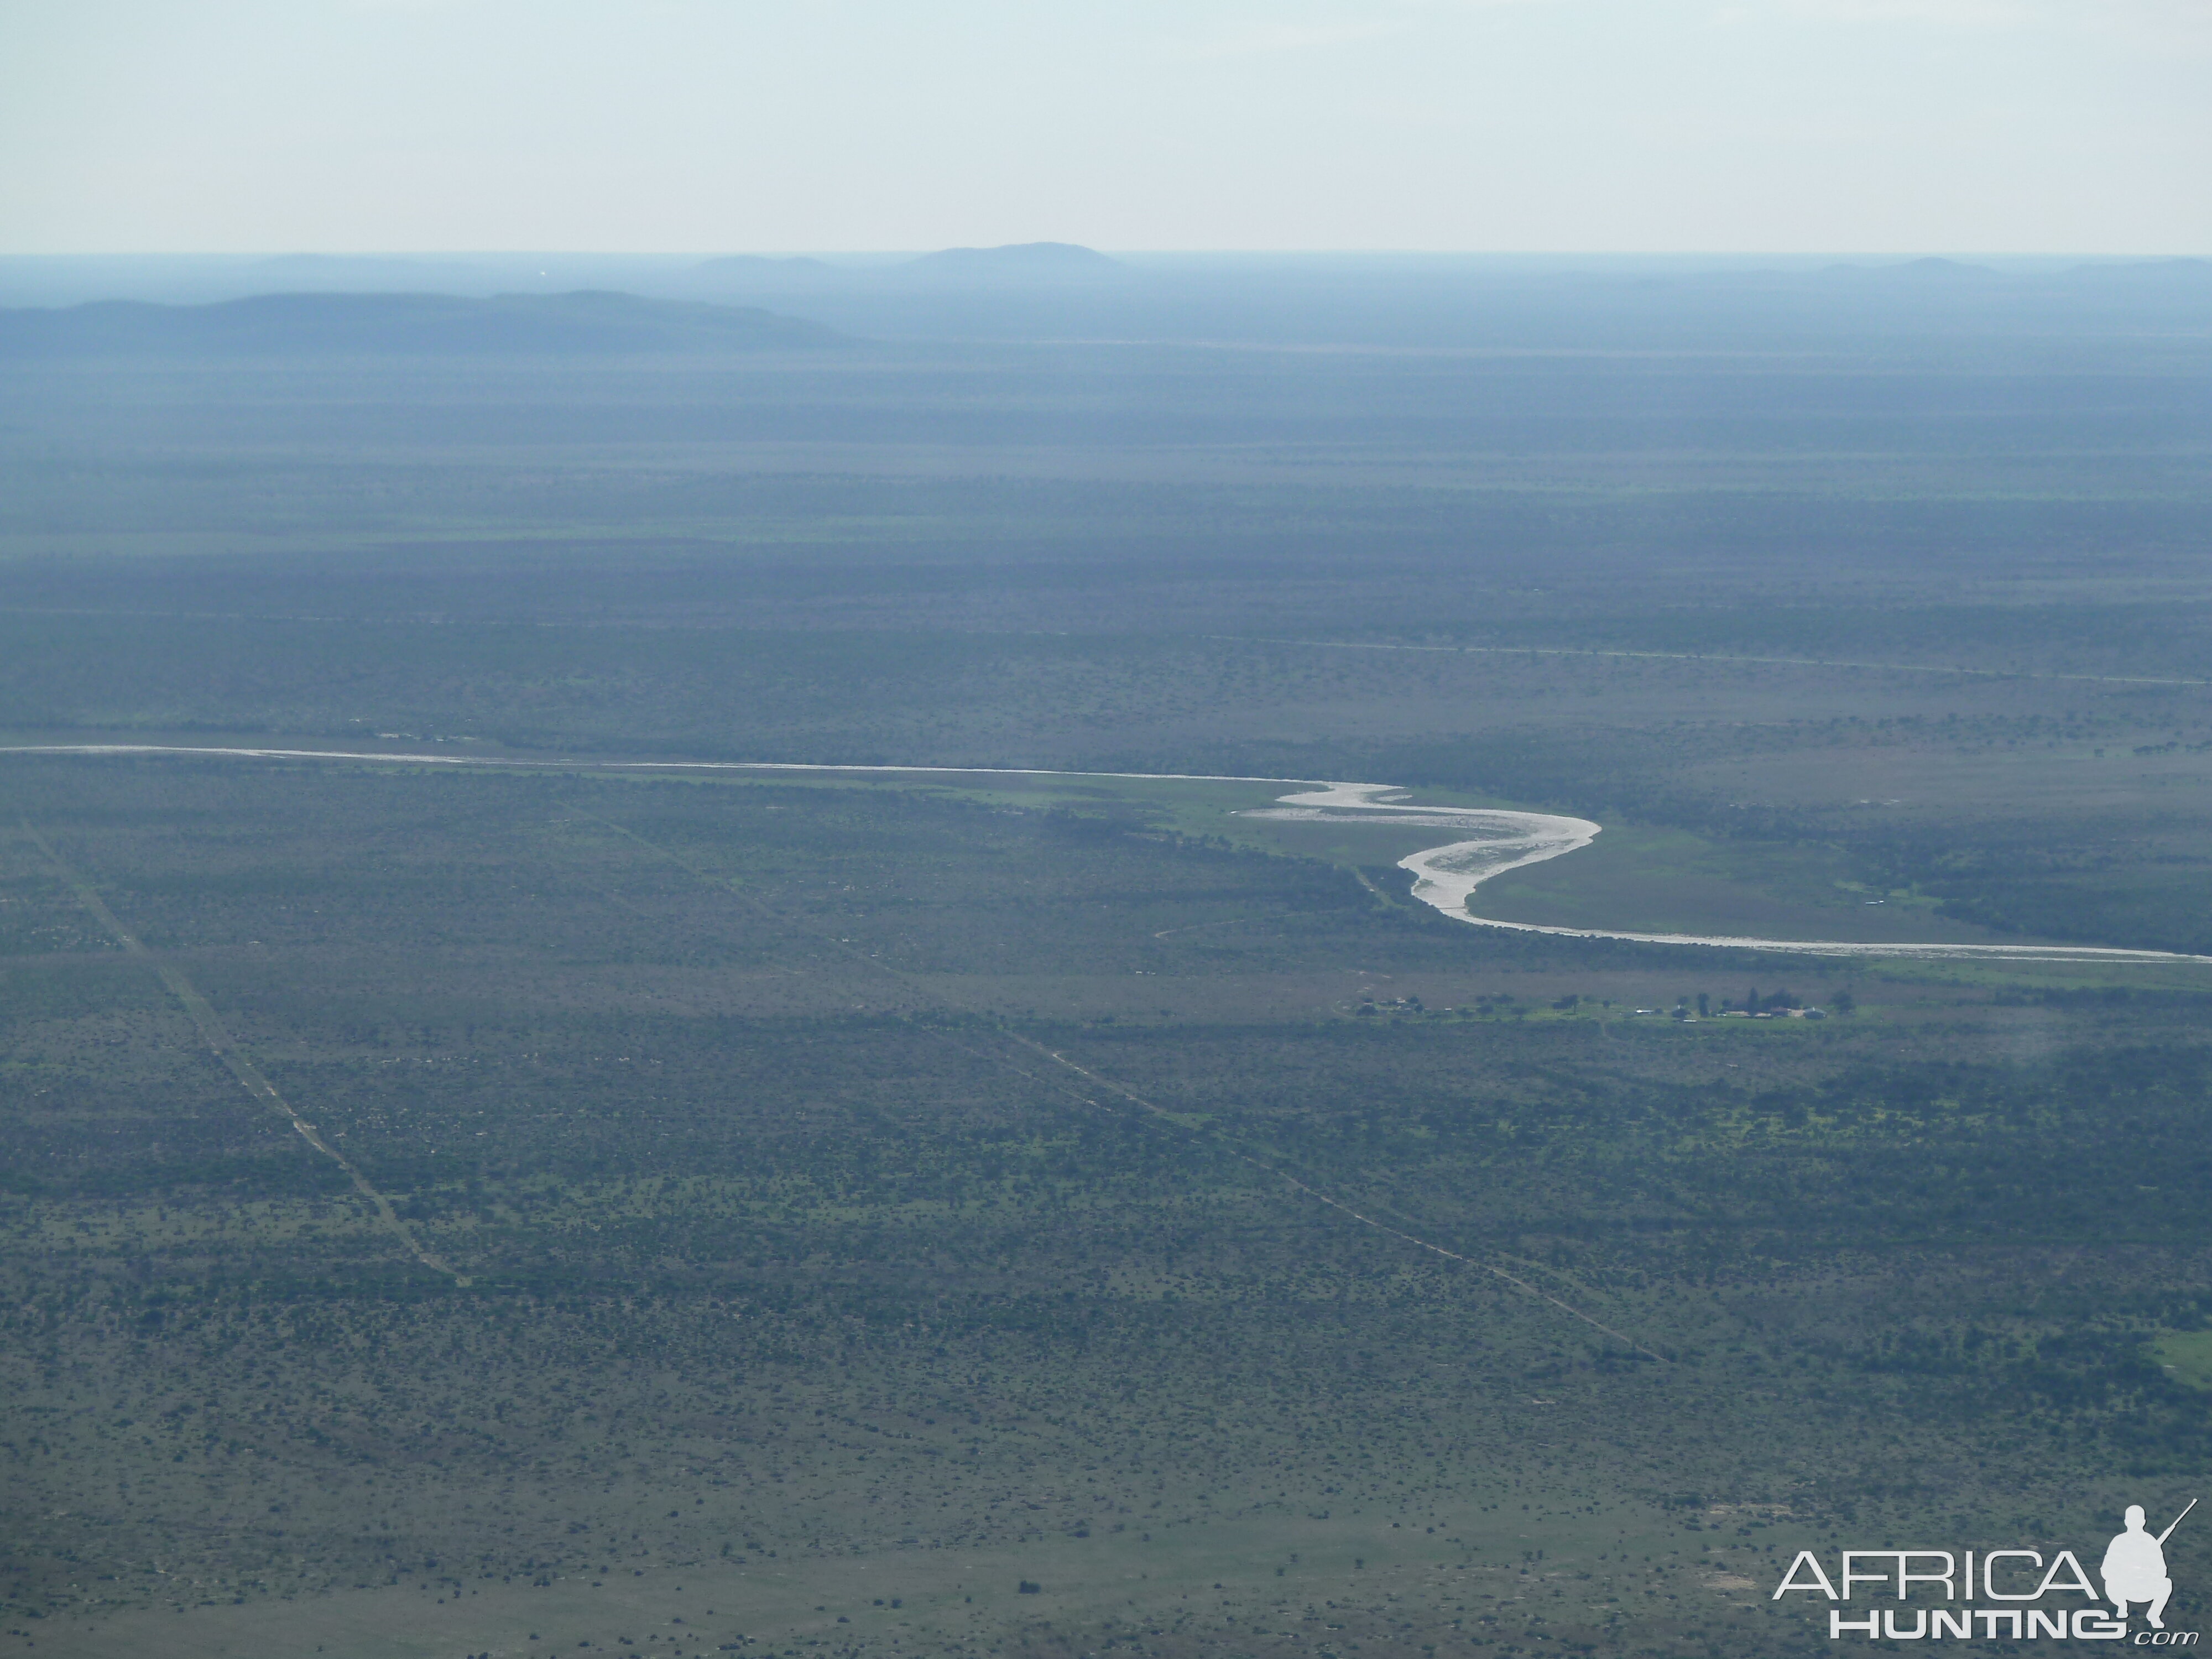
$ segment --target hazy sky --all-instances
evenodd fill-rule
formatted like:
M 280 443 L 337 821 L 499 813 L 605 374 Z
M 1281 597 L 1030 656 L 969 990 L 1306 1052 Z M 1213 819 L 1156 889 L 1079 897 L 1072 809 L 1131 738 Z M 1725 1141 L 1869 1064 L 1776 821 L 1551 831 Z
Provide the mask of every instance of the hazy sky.
M 1051 238 L 1112 248 L 2212 252 L 2212 0 L 1389 0 L 1275 5 L 1203 0 L 0 0 L 0 252 L 520 249 L 696 251 L 918 248 Z

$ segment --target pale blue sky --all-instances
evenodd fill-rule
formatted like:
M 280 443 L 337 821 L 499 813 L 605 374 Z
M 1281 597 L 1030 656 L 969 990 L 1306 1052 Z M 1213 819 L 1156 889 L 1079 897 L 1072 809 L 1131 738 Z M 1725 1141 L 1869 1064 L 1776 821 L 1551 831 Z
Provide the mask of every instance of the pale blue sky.
M 1294 4 L 837 0 L 0 0 L 0 252 L 551 249 L 703 251 L 920 248 L 1050 238 L 1110 248 L 2212 252 L 2212 0 L 1394 0 Z

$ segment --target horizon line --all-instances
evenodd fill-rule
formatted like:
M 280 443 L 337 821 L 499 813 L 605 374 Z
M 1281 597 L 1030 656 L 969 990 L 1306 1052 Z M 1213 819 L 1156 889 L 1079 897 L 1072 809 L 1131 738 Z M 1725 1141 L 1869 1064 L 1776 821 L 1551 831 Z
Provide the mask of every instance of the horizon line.
M 279 247 L 222 249 L 123 248 L 0 250 L 0 260 L 118 258 L 224 259 L 318 258 L 906 258 L 957 251 L 992 252 L 1051 245 L 1135 257 L 1497 258 L 1802 259 L 1844 258 L 2062 259 L 2212 262 L 2212 249 L 2191 252 L 2172 251 L 1927 247 L 1794 249 L 1512 248 L 1116 246 L 1041 239 L 1026 242 L 950 244 L 919 247 L 769 248 L 331 248 Z

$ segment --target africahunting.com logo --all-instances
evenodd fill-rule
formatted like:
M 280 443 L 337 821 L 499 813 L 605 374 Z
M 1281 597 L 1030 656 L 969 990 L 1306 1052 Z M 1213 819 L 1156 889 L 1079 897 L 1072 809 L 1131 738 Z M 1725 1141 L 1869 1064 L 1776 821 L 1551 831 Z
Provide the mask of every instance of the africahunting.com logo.
M 2199 1632 L 2166 1630 L 2163 1617 L 2174 1588 L 2163 1554 L 2165 1543 L 2197 1500 L 2193 1499 L 2162 1533 L 2149 1534 L 2142 1506 L 2128 1506 L 2121 1530 L 2106 1548 L 2094 1585 L 2073 1551 L 2061 1549 L 2049 1560 L 2038 1550 L 2017 1548 L 1983 1552 L 1895 1549 L 1841 1551 L 1833 1577 L 1813 1551 L 1800 1551 L 1774 1591 L 1773 1600 L 1805 1593 L 1841 1604 L 1894 1601 L 1905 1606 L 1837 1606 L 1829 1610 L 1829 1636 L 1897 1639 L 1923 1638 L 2130 1640 L 2139 1647 L 2197 1646 Z M 2141 1605 L 2146 1627 L 2132 1629 L 2130 1608 Z

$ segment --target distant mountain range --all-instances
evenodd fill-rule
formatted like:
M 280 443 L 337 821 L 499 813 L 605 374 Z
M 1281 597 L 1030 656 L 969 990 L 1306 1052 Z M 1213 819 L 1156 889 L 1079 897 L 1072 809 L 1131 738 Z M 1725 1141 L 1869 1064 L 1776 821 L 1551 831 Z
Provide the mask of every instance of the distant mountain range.
M 691 355 L 829 346 L 848 338 L 827 326 L 757 308 L 646 298 L 623 293 L 585 292 L 469 298 L 426 294 L 276 294 L 203 305 L 172 306 L 129 301 L 100 301 L 62 308 L 0 310 L 0 359 L 78 358 L 98 356 L 592 356 L 677 353 Z
M 1762 326 L 1832 329 L 1986 328 L 1993 317 L 2044 316 L 2055 325 L 2202 330 L 2212 316 L 2212 261 L 2188 258 L 2082 261 L 1870 257 L 1850 260 L 1395 255 L 1107 254 L 1071 243 L 1042 242 L 893 255 L 506 254 L 0 257 L 0 363 L 98 357 L 506 356 L 713 356 L 828 347 L 841 340 L 1244 339 L 1393 345 L 1559 343 Z

